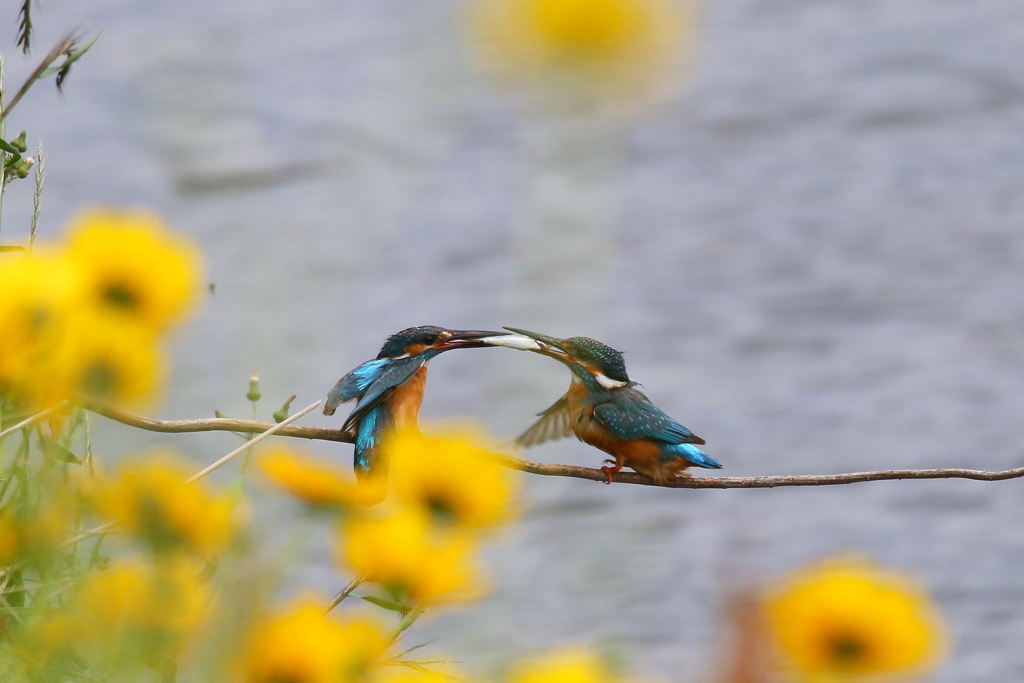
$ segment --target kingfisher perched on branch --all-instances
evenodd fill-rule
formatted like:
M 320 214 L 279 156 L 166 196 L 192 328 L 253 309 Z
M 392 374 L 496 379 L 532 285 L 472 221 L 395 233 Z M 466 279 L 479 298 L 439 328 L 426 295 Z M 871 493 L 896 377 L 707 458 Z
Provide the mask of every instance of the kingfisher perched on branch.
M 487 344 L 533 351 L 556 359 L 568 366 L 572 373 L 571 384 L 566 394 L 540 414 L 540 419 L 515 440 L 519 446 L 528 447 L 574 434 L 580 440 L 613 456 L 602 468 L 611 484 L 613 477 L 624 465 L 660 483 L 685 475 L 684 470 L 692 466 L 719 470 L 722 464 L 696 447 L 706 442 L 655 406 L 627 375 L 622 353 L 598 341 L 585 337 L 559 339 L 520 329 L 505 327 L 516 334 L 484 340 Z
M 384 431 L 394 428 L 416 428 L 426 382 L 428 360 L 449 349 L 492 346 L 479 340 L 485 338 L 499 338 L 508 332 L 454 330 L 433 326 L 420 326 L 406 329 L 392 335 L 385 342 L 376 359 L 363 363 L 340 379 L 329 393 L 323 411 L 324 415 L 333 415 L 340 404 L 358 399 L 356 406 L 347 418 L 341 429 L 353 438 L 355 448 L 354 463 L 355 472 L 360 478 L 379 471 L 379 459 L 374 456 Z

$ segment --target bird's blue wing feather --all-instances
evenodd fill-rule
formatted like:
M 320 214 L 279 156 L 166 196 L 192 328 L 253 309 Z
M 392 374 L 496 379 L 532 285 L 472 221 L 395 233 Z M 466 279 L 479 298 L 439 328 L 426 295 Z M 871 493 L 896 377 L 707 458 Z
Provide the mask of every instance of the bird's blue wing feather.
M 427 360 L 422 355 L 399 360 L 389 360 L 388 364 L 370 384 L 360 398 L 358 403 L 342 427 L 342 431 L 348 431 L 358 423 L 362 418 L 379 405 L 397 388 L 409 380 L 419 370 L 426 364 Z
M 705 444 L 704 440 L 697 436 L 652 404 L 646 396 L 638 390 L 628 387 L 610 392 L 608 399 L 594 407 L 594 417 L 603 424 L 614 438 L 624 440 L 645 438 L 664 442 L 670 444 Z
M 332 416 L 340 404 L 362 397 L 368 388 L 386 369 L 387 363 L 392 362 L 387 359 L 375 359 L 363 363 L 340 379 L 329 393 L 324 409 L 324 414 Z

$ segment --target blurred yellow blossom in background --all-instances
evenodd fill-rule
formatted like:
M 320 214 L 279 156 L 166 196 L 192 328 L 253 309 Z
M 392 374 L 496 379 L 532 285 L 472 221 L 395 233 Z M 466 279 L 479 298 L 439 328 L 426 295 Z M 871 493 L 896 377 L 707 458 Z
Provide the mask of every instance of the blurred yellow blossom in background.
M 80 512 L 77 497 L 69 489 L 55 485 L 43 490 L 33 506 L 19 510 L 16 501 L 10 500 L 0 510 L 0 567 L 5 567 L 13 563 L 16 558 L 37 562 L 45 561 L 59 549 L 60 545 L 71 533 L 79 518 Z
M 37 253 L 31 256 L 13 255 L 0 258 L 0 329 L 3 333 L 0 337 L 0 391 L 21 386 L 33 375 L 39 371 L 39 365 L 63 333 L 67 315 L 78 307 L 78 298 L 80 291 L 80 274 L 63 254 Z
M 179 322 L 197 300 L 201 286 L 202 276 L 201 257 L 196 246 L 168 229 L 155 214 L 147 211 L 125 211 L 106 208 L 98 208 L 82 212 L 70 225 L 67 250 L 70 257 L 78 263 L 83 275 L 84 293 L 87 303 L 107 312 L 124 317 L 155 331 Z
M 95 485 L 95 506 L 99 513 L 112 519 L 147 542 L 155 552 L 187 550 L 203 556 L 213 556 L 224 550 L 233 538 L 236 528 L 236 500 L 229 495 L 215 495 L 204 481 L 185 484 L 191 473 L 181 462 L 165 453 L 123 465 L 117 477 L 101 477 Z
M 344 683 L 364 680 L 389 645 L 390 639 L 377 622 L 361 618 L 338 618 L 332 615 L 324 615 L 322 604 L 308 600 L 302 600 L 288 609 L 268 617 L 257 623 L 250 636 L 241 666 L 241 679 L 246 683 Z
M 0 257 L 0 328 L 0 391 L 16 402 L 42 407 L 80 394 L 110 402 L 141 404 L 155 397 L 160 387 L 163 371 L 160 335 L 191 311 L 202 289 L 202 266 L 198 249 L 186 239 L 168 231 L 152 213 L 94 209 L 72 221 L 67 245 L 42 245 L 33 253 Z
M 524 86 L 535 95 L 550 102 L 568 98 L 584 101 L 613 99 L 627 101 L 650 90 L 663 81 L 673 65 L 678 63 L 689 34 L 689 6 L 674 0 L 479 0 L 469 3 L 468 33 L 486 69 L 501 80 Z
M 172 561 L 151 565 L 141 562 L 120 564 L 112 568 L 87 577 L 74 588 L 62 609 L 42 610 L 19 636 L 23 657 L 31 670 L 46 666 L 60 654 L 89 659 L 101 656 L 115 667 L 155 664 L 168 657 L 176 656 L 197 631 L 209 612 L 209 594 L 197 578 L 196 568 L 189 562 Z
M 179 639 L 191 633 L 208 613 L 206 588 L 199 583 L 197 567 L 185 560 L 175 560 L 149 566 L 143 563 L 119 567 L 99 574 L 86 580 L 78 591 L 74 604 L 84 628 L 94 629 L 96 643 L 101 646 L 118 638 L 133 637 L 145 642 L 177 643 Z
M 517 473 L 499 464 L 483 436 L 464 432 L 427 437 L 417 430 L 403 430 L 387 435 L 383 443 L 383 453 L 391 468 L 393 494 L 399 503 L 419 508 L 431 516 L 435 522 L 476 529 L 494 526 L 514 519 L 519 480 Z
M 45 364 L 46 371 L 34 373 L 24 382 L 30 394 L 37 397 L 43 405 L 50 405 L 69 395 L 79 394 L 109 402 L 132 404 L 143 403 L 155 395 L 163 377 L 163 363 L 154 332 L 116 317 L 83 311 L 69 316 L 64 326 L 64 333 L 48 355 Z
M 477 599 L 482 593 L 483 589 L 474 555 L 475 543 L 467 534 L 441 532 L 431 524 L 429 516 L 414 508 L 403 508 L 396 511 L 372 516 L 354 516 L 344 521 L 339 560 L 356 574 L 365 574 L 367 580 L 384 585 L 395 594 L 399 594 L 416 606 Z
M 309 455 L 293 448 L 277 446 L 260 455 L 257 462 L 261 471 L 273 484 L 286 492 L 312 506 L 350 508 L 371 505 L 383 499 L 387 488 L 387 479 L 371 477 L 356 479 L 354 475 L 345 475 L 337 468 L 329 464 L 315 461 Z
M 610 683 L 613 679 L 607 670 L 605 663 L 591 650 L 581 647 L 565 647 L 521 662 L 514 666 L 509 675 L 509 683 Z
M 886 680 L 928 672 L 937 665 L 945 652 L 945 635 L 940 619 L 928 595 L 908 578 L 859 559 L 839 558 L 811 566 L 793 574 L 767 598 L 766 611 L 770 631 L 791 669 L 808 680 Z

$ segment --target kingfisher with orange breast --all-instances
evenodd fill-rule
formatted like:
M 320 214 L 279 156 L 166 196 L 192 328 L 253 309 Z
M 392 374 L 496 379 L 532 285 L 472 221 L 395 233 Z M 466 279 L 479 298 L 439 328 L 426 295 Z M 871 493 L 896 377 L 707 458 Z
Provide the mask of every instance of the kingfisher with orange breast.
M 359 399 L 341 429 L 353 439 L 355 449 L 354 466 L 357 476 L 363 478 L 371 474 L 383 474 L 376 452 L 384 433 L 394 428 L 417 428 L 419 411 L 424 395 L 428 361 L 439 354 L 452 349 L 484 347 L 494 345 L 479 341 L 484 338 L 499 339 L 508 332 L 453 330 L 435 326 L 420 326 L 403 330 L 390 336 L 375 359 L 365 362 L 344 376 L 329 393 L 323 411 L 324 415 L 333 415 L 341 403 Z
M 482 340 L 485 344 L 533 351 L 556 359 L 568 366 L 573 375 L 568 392 L 541 414 L 539 420 L 515 440 L 518 445 L 527 447 L 574 434 L 581 441 L 597 448 L 612 456 L 601 469 L 607 476 L 607 484 L 624 465 L 661 484 L 684 475 L 686 469 L 693 466 L 720 470 L 722 464 L 698 448 L 704 441 L 656 407 L 628 376 L 622 353 L 596 340 L 585 337 L 559 339 L 520 329 L 505 327 L 516 334 Z

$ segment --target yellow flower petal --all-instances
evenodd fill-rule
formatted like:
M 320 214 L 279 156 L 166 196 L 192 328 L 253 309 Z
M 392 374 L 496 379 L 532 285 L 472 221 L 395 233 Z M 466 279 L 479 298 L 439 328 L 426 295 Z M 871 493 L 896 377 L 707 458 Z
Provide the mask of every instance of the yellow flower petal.
M 122 211 L 111 209 L 96 209 L 82 213 L 71 223 L 68 253 L 79 265 L 83 273 L 86 298 L 94 306 L 109 313 L 123 317 L 153 330 L 161 330 L 180 320 L 196 302 L 202 286 L 202 269 L 199 251 L 190 241 L 169 231 L 154 214 L 143 211 Z
M 383 453 L 390 466 L 393 492 L 398 502 L 420 508 L 440 522 L 473 529 L 491 527 L 511 520 L 516 514 L 515 502 L 519 481 L 517 473 L 500 465 L 481 437 L 467 434 L 452 434 L 428 438 L 416 430 L 406 430 L 387 435 L 383 444 Z
M 605 100 L 609 98 L 628 100 L 662 82 L 684 47 L 689 22 L 685 5 L 673 0 L 478 0 L 468 5 L 470 34 L 486 67 L 499 78 L 522 86 L 549 101 L 565 97 Z
M 292 448 L 275 447 L 260 456 L 257 462 L 262 472 L 279 488 L 313 506 L 334 506 L 347 508 L 371 506 L 385 497 L 387 481 L 370 478 L 358 480 L 353 476 L 344 476 L 333 466 L 317 462 Z
M 166 455 L 157 455 L 140 462 L 130 462 L 123 466 L 116 479 L 101 478 L 96 485 L 95 497 L 97 510 L 145 540 L 157 552 L 188 550 L 204 556 L 216 555 L 225 549 L 236 533 L 235 501 L 228 496 L 215 496 L 203 481 L 185 484 L 191 473 L 184 465 Z
M 475 547 L 471 537 L 458 533 L 438 533 L 431 525 L 428 517 L 417 509 L 404 508 L 381 516 L 352 516 L 344 521 L 340 561 L 355 573 L 366 574 L 369 581 L 377 582 L 403 594 L 416 606 L 447 602 L 473 600 L 480 596 L 482 588 L 473 554 Z
M 509 683 L 611 683 L 612 679 L 600 658 L 594 653 L 582 647 L 567 647 L 521 662 L 513 668 L 509 677 Z
M 840 560 L 820 564 L 793 574 L 768 600 L 766 608 L 770 627 L 779 647 L 793 669 L 812 676 L 845 678 L 870 677 L 874 680 L 920 673 L 932 669 L 942 657 L 945 642 L 939 618 L 928 596 L 906 578 L 861 560 Z
M 390 642 L 383 629 L 374 621 L 355 618 L 341 619 L 331 614 L 324 617 L 322 604 L 306 600 L 298 603 L 286 611 L 271 616 L 256 626 L 250 637 L 242 665 L 242 680 L 246 683 L 344 683 L 362 680 L 371 671 Z

